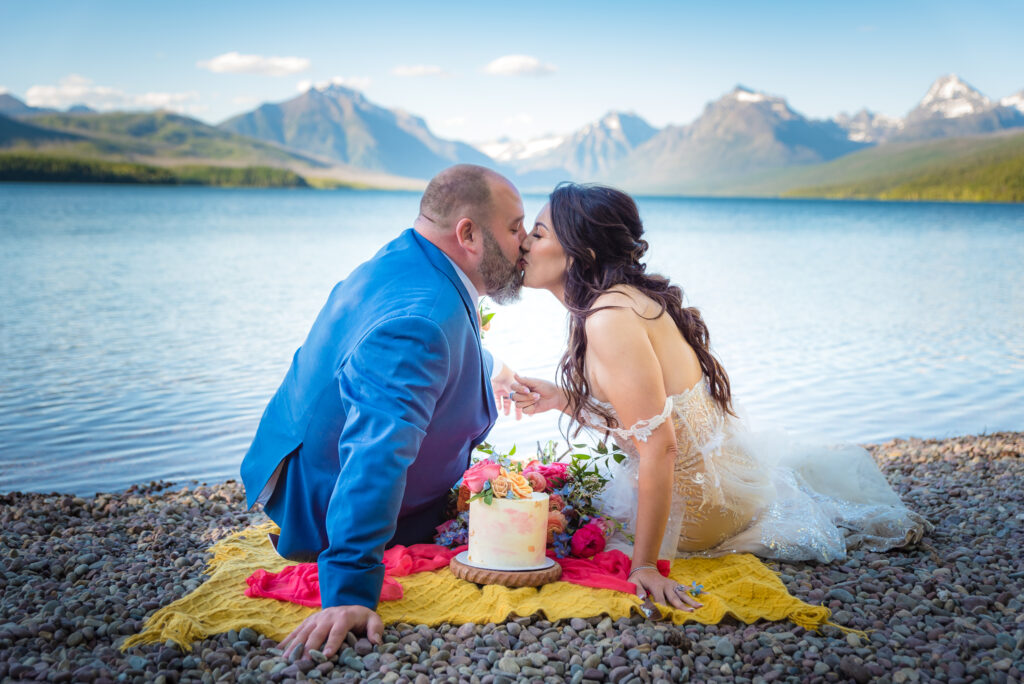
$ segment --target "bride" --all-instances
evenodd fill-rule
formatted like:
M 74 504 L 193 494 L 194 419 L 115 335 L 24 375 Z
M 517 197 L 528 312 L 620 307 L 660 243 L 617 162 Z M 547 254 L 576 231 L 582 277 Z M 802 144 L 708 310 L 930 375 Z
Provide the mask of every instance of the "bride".
M 641 596 L 686 610 L 701 606 L 682 587 L 656 571 L 657 558 L 747 552 L 774 559 L 832 561 L 858 545 L 877 552 L 919 541 L 928 522 L 904 506 L 866 450 L 855 446 L 806 448 L 780 437 L 749 433 L 734 411 L 727 373 L 710 350 L 708 330 L 697 309 L 682 306 L 682 290 L 660 275 L 649 274 L 641 260 L 647 249 L 638 210 L 631 196 L 609 187 L 562 183 L 552 192 L 523 245 L 524 286 L 549 290 L 570 312 L 568 347 L 560 363 L 558 384 L 534 378 L 518 378 L 510 396 L 527 416 L 554 409 L 567 414 L 572 425 L 608 431 L 629 457 L 615 470 L 601 502 L 604 513 L 621 521 L 632 542 L 621 532 L 611 543 L 632 554 L 630 577 Z

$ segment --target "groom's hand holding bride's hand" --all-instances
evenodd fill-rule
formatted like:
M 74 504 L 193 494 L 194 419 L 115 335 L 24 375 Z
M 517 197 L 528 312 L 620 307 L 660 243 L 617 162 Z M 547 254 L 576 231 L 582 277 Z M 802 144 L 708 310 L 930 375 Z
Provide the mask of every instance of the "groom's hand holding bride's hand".
M 322 650 L 325 657 L 331 658 L 345 642 L 346 635 L 353 630 L 363 631 L 370 642 L 376 645 L 382 644 L 383 624 L 381 617 L 372 609 L 359 605 L 329 607 L 309 616 L 279 644 L 278 648 L 287 656 L 292 649 L 299 649 L 304 654 L 311 650 Z
M 527 415 L 532 415 L 554 409 L 560 411 L 564 410 L 566 405 L 565 395 L 554 383 L 536 378 L 522 378 L 516 374 L 511 385 L 511 397 L 515 403 L 517 410 Z
M 517 376 L 513 370 L 506 365 L 504 365 L 500 373 L 492 378 L 491 383 L 498 409 L 508 416 L 512 407 L 515 407 L 516 420 L 522 419 L 522 410 L 514 401 L 511 397 L 511 393 Z

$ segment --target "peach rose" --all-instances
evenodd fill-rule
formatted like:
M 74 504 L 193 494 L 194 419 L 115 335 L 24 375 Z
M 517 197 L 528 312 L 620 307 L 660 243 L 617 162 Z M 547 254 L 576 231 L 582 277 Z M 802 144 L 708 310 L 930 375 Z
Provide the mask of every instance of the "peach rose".
M 557 494 L 549 494 L 549 510 L 562 512 L 561 511 L 565 506 L 563 498 Z
M 463 483 L 467 486 L 471 493 L 478 493 L 482 490 L 485 483 L 499 475 L 502 468 L 498 464 L 488 460 L 481 460 L 463 473 Z
M 538 472 L 535 471 L 522 474 L 529 483 L 534 492 L 543 492 L 547 490 L 547 483 L 544 477 Z
M 503 475 L 499 475 L 491 480 L 491 489 L 495 496 L 499 498 L 503 498 L 507 496 L 510 488 L 510 483 L 509 479 Z
M 554 534 L 563 532 L 567 523 L 565 516 L 559 511 L 550 511 L 548 516 L 547 527 L 547 544 L 552 544 L 554 540 Z

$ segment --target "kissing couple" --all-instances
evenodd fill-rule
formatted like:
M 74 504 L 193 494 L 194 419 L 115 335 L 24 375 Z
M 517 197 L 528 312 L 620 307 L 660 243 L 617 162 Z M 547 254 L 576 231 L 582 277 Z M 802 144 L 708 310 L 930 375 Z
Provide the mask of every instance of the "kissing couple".
M 928 522 L 905 507 L 866 451 L 855 446 L 815 448 L 748 431 L 733 409 L 728 375 L 709 347 L 709 331 L 697 309 L 683 306 L 683 291 L 663 276 L 646 272 L 644 230 L 635 201 L 621 190 L 595 185 L 559 184 L 527 232 L 521 195 L 509 180 L 483 166 L 457 165 L 442 171 L 427 184 L 415 223 L 334 287 L 265 412 L 240 469 L 250 508 L 259 502 L 281 529 L 274 546 L 283 558 L 317 563 L 322 607 L 281 642 L 281 649 L 320 649 L 330 658 L 354 629 L 380 644 L 383 626 L 376 609 L 384 577 L 383 551 L 391 545 L 430 542 L 443 517 L 449 491 L 469 466 L 471 451 L 487 437 L 501 407 L 530 415 L 549 410 L 563 411 L 574 428 L 592 428 L 611 435 L 629 457 L 617 466 L 600 502 L 605 514 L 622 522 L 625 531 L 609 543 L 631 555 L 630 577 L 641 597 L 686 611 L 700 604 L 656 570 L 657 559 L 747 551 L 766 558 L 830 562 L 856 545 L 879 551 L 918 542 Z M 557 382 L 517 376 L 481 346 L 477 298 L 484 293 L 501 305 L 516 300 L 522 286 L 549 290 L 568 310 L 570 335 Z

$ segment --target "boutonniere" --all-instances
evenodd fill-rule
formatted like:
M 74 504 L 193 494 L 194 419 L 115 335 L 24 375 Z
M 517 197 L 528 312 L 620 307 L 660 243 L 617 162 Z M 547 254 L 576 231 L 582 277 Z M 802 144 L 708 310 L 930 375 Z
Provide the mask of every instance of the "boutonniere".
M 480 324 L 481 336 L 482 338 L 484 332 L 489 331 L 490 327 L 490 322 L 496 313 L 490 311 L 485 301 L 481 300 L 478 306 L 478 320 Z

